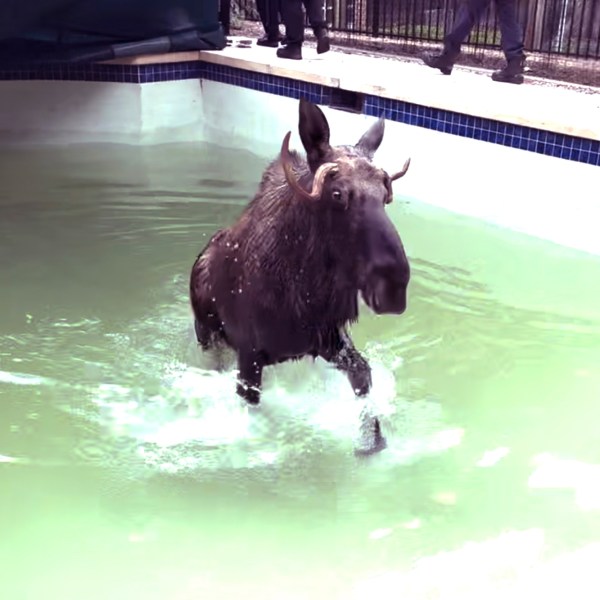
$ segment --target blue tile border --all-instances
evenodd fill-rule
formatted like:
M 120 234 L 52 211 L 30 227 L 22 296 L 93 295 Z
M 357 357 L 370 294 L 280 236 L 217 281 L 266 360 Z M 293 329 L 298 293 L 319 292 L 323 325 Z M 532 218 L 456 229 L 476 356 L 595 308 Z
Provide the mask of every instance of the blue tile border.
M 296 99 L 303 97 L 314 103 L 321 104 L 329 104 L 332 88 L 322 85 L 269 74 L 264 74 L 237 68 L 209 63 L 204 63 L 202 78 L 228 84 Z
M 390 120 L 418 126 L 446 133 L 493 143 L 555 157 L 600 166 L 600 141 L 577 137 L 489 119 L 467 115 L 447 110 L 421 106 L 402 101 L 365 95 L 364 113 L 373 116 L 385 115 Z
M 206 63 L 195 60 L 186 62 L 134 65 L 82 63 L 54 63 L 29 65 L 14 65 L 8 66 L 0 64 L 0 80 L 43 80 L 88 81 L 126 83 L 135 83 L 135 84 L 200 78 L 204 67 Z
M 384 115 L 387 119 L 455 135 L 493 143 L 555 157 L 600 166 L 600 141 L 566 135 L 454 112 L 371 95 L 364 95 L 363 114 L 374 116 Z M 233 67 L 205 63 L 201 76 L 206 79 L 293 98 L 304 97 L 313 102 L 320 104 L 329 104 L 333 88 L 317 84 L 271 75 L 262 74 Z
M 134 65 L 79 63 L 58 63 L 19 65 L 0 65 L 0 80 L 39 80 L 90 81 L 138 84 L 189 79 L 205 79 L 254 90 L 297 99 L 303 97 L 314 103 L 325 105 L 330 103 L 334 88 L 276 75 L 259 73 L 239 68 L 194 60 L 181 62 Z M 372 95 L 364 95 L 363 113 L 372 116 L 383 115 L 390 120 L 450 134 L 592 165 L 600 166 L 600 141 L 577 137 L 494 120 Z

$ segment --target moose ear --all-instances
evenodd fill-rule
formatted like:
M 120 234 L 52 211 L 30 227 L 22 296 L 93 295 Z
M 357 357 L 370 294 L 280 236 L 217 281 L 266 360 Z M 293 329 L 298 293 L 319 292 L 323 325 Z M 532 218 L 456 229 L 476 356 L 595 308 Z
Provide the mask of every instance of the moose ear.
M 317 106 L 302 98 L 301 97 L 299 107 L 299 134 L 307 155 L 308 163 L 310 168 L 313 172 L 317 169 L 319 165 L 326 161 L 326 157 L 331 149 L 330 142 L 330 131 L 328 123 L 324 114 Z
M 383 138 L 385 125 L 385 121 L 383 117 L 381 117 L 365 132 L 355 146 L 356 149 L 367 158 L 372 159 L 376 151 L 379 147 Z

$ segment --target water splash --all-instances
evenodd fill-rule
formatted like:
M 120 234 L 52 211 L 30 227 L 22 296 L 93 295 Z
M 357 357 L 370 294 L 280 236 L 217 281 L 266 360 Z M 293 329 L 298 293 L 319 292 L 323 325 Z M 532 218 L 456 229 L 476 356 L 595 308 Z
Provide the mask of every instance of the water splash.
M 32 374 L 4 371 L 0 371 L 0 383 L 24 386 L 34 386 L 49 385 L 53 384 L 53 380 Z
M 77 460 L 133 472 L 204 473 L 225 469 L 286 468 L 295 461 L 320 454 L 352 457 L 360 437 L 361 413 L 367 404 L 369 412 L 378 416 L 389 445 L 382 458 L 373 457 L 381 464 L 408 464 L 425 456 L 444 452 L 461 442 L 463 432 L 447 428 L 440 401 L 411 393 L 405 381 L 402 351 L 411 341 L 395 338 L 384 343 L 369 343 L 363 351 L 372 366 L 373 386 L 367 401 L 357 400 L 345 375 L 321 359 L 290 362 L 265 369 L 261 405 L 249 408 L 236 394 L 235 355 L 225 354 L 223 371 L 216 371 L 211 356 L 200 351 L 195 340 L 186 297 L 187 278 L 181 275 L 169 278 L 149 313 L 121 327 L 108 329 L 106 324 L 94 317 L 70 321 L 61 317 L 33 323 L 30 336 L 35 339 L 36 364 L 52 377 L 0 370 L 0 382 L 24 386 L 38 386 L 53 405 L 89 425 L 74 451 Z M 31 360 L 16 343 L 11 355 Z M 79 350 L 76 356 L 67 351 L 75 344 Z

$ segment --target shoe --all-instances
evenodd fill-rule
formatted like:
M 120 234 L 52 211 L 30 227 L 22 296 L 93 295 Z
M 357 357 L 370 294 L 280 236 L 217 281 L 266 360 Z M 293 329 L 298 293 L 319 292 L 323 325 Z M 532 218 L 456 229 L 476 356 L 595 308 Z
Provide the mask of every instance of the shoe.
M 317 54 L 321 54 L 330 51 L 330 39 L 328 34 L 328 30 L 325 28 L 320 30 L 315 34 L 317 39 Z
M 260 46 L 277 48 L 282 38 L 281 34 L 276 36 L 264 36 L 256 40 L 256 45 Z
M 493 81 L 516 84 L 521 84 L 524 82 L 525 60 L 525 56 L 508 59 L 507 66 L 503 69 L 492 73 L 492 77 Z
M 442 52 L 444 53 L 434 55 L 432 54 L 425 55 L 422 59 L 425 64 L 430 67 L 438 69 L 445 75 L 450 75 L 456 58 L 447 52 Z
M 279 48 L 276 52 L 277 57 L 287 59 L 291 59 L 298 60 L 302 59 L 301 45 L 296 43 L 294 44 L 288 44 Z

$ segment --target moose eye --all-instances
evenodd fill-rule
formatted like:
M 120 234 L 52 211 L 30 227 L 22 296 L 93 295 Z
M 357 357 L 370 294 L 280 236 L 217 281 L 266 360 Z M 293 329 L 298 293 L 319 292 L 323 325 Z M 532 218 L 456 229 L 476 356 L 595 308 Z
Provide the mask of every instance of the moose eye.
M 340 189 L 334 189 L 331 195 L 332 199 L 336 206 L 343 209 L 347 209 L 347 199 Z

